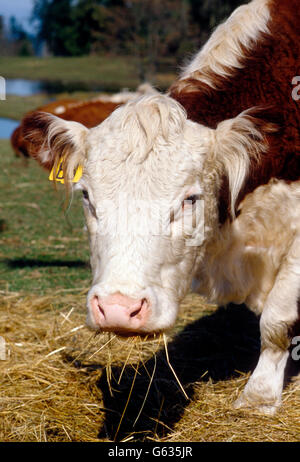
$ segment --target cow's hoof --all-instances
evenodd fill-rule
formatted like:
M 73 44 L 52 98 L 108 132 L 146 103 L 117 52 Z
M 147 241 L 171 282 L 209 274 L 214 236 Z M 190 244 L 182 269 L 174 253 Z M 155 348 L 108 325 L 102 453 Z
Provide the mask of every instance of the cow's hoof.
M 259 404 L 254 402 L 249 401 L 246 397 L 240 396 L 233 404 L 234 409 L 239 409 L 244 408 L 253 410 L 254 412 L 258 412 L 263 414 L 266 415 L 273 416 L 278 408 L 279 405 L 271 404 Z

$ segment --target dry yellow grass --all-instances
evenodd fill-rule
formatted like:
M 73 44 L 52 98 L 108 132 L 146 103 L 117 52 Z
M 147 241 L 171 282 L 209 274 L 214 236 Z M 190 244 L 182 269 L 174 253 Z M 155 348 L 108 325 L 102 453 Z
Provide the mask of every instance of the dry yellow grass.
M 0 441 L 25 441 L 40 442 L 76 441 L 151 440 L 168 442 L 223 441 L 300 441 L 300 391 L 295 380 L 286 387 L 282 407 L 276 416 L 268 417 L 248 411 L 234 410 L 231 405 L 242 389 L 257 358 L 259 347 L 258 324 L 254 316 L 242 307 L 231 306 L 225 310 L 205 305 L 199 296 L 189 295 L 184 301 L 177 325 L 173 331 L 168 333 L 168 364 L 163 339 L 159 337 L 150 339 L 121 339 L 109 334 L 95 335 L 85 328 L 85 292 L 55 292 L 43 297 L 31 297 L 16 293 L 0 293 L 0 336 L 6 340 L 6 359 L 0 360 Z M 190 399 L 185 398 L 181 385 Z

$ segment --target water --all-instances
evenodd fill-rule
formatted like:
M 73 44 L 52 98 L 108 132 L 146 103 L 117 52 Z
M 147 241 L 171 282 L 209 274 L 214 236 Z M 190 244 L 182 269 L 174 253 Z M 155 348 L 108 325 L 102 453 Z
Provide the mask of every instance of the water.
M 13 95 L 24 96 L 29 96 L 40 92 L 43 91 L 43 83 L 40 81 L 29 80 L 21 79 L 6 79 L 6 94 L 8 95 L 15 94 Z
M 13 131 L 19 124 L 19 122 L 18 121 L 6 118 L 0 118 L 0 139 L 6 139 L 10 137 Z
M 20 79 L 6 79 L 6 95 L 8 96 L 13 94 L 19 96 L 29 96 L 43 91 L 43 83 L 39 81 Z M 18 121 L 6 118 L 0 118 L 0 139 L 9 139 L 14 129 L 19 125 Z M 0 102 L 0 104 L 5 104 L 5 100 Z
M 51 95 L 63 92 L 86 91 L 104 91 L 98 84 L 75 82 L 46 81 L 19 79 L 6 79 L 6 94 L 8 97 L 13 94 L 19 96 L 24 97 L 43 92 Z M 0 138 L 10 138 L 13 131 L 19 123 L 16 121 L 4 118 L 0 118 Z M 5 104 L 5 101 L 0 100 L 0 104 Z M 110 89 L 104 89 L 107 91 Z
M 6 94 L 9 95 L 14 94 L 20 96 L 28 96 L 42 92 L 50 95 L 64 92 L 68 92 L 70 93 L 78 91 L 114 91 L 117 89 L 104 88 L 100 85 L 96 83 L 76 82 L 65 82 L 57 80 L 45 81 L 37 80 L 15 79 L 6 79 Z

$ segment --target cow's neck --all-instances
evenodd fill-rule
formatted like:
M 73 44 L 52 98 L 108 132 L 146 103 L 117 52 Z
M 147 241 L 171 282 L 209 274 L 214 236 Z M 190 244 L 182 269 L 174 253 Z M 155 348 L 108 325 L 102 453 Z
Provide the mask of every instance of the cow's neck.
M 277 269 L 276 261 L 281 259 L 279 254 L 274 258 L 270 257 L 268 238 L 268 224 L 267 220 L 257 218 L 255 224 L 255 234 L 251 228 L 248 216 L 249 208 L 246 204 L 238 217 L 232 221 L 228 220 L 217 228 L 216 232 L 207 241 L 204 253 L 198 263 L 198 270 L 196 276 L 198 283 L 197 291 L 211 302 L 219 304 L 236 303 L 246 303 L 248 307 L 258 314 L 261 313 L 267 296 L 273 284 Z M 257 215 L 263 217 L 263 213 Z M 280 252 L 285 251 L 281 248 Z
M 197 290 L 200 294 L 206 297 L 210 302 L 220 304 L 226 304 L 230 302 L 237 303 L 243 303 L 246 299 L 250 291 L 249 282 L 249 268 L 243 254 L 242 250 L 231 234 L 232 223 L 227 221 L 220 228 L 217 234 L 207 243 L 204 257 L 201 262 L 198 269 L 197 276 L 199 283 Z M 234 262 L 238 261 L 238 267 Z

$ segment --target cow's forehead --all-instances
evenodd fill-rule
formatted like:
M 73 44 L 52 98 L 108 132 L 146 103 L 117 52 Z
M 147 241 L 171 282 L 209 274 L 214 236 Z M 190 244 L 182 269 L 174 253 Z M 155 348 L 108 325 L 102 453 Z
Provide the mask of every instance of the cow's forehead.
M 89 140 L 90 148 L 90 155 L 99 155 L 98 147 L 101 147 L 100 154 L 102 158 L 117 162 L 126 161 L 141 163 L 148 157 L 149 153 L 155 153 L 165 151 L 165 155 L 169 154 L 171 149 L 176 151 L 180 145 L 180 141 L 184 133 L 187 123 L 187 119 L 184 109 L 175 101 L 168 97 L 163 95 L 142 97 L 130 102 L 114 111 L 104 122 L 90 131 Z
M 102 197 L 110 196 L 114 196 L 120 192 L 125 192 L 130 193 L 132 197 L 140 197 L 138 196 L 157 198 L 164 196 L 169 197 L 176 196 L 181 190 L 194 184 L 198 177 L 195 169 L 193 165 L 193 160 L 188 151 L 182 149 L 175 153 L 156 150 L 149 152 L 147 157 L 143 162 L 137 163 L 128 157 L 124 162 L 124 153 L 117 148 L 109 157 L 103 145 L 90 152 L 84 168 L 84 173 L 83 178 L 90 188 L 91 188 Z
M 119 189 L 125 191 L 140 192 L 148 190 L 148 195 L 160 195 L 165 193 L 169 195 L 186 184 L 193 183 L 196 177 L 195 170 L 194 148 L 186 135 L 187 128 L 191 128 L 191 122 L 187 121 L 184 111 L 177 103 L 164 96 L 139 98 L 136 103 L 132 103 L 118 109 L 104 122 L 99 126 L 92 129 L 88 137 L 87 158 L 85 169 L 85 176 L 91 186 L 103 192 Z

